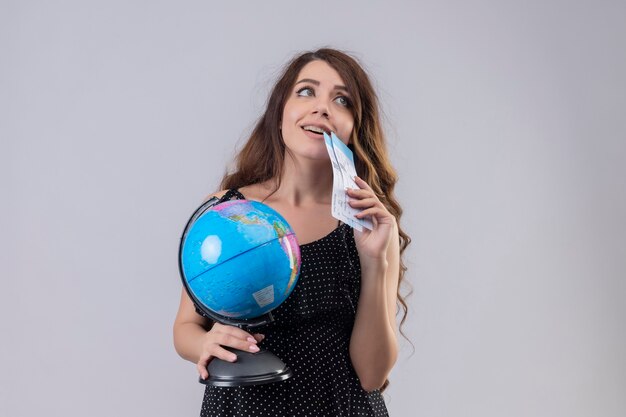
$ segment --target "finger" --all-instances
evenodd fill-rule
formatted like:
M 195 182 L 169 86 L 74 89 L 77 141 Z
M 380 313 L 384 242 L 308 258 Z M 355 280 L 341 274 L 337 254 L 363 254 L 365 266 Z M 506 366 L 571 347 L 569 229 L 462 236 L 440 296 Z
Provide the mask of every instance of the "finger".
M 373 207 L 381 205 L 381 204 L 377 199 L 373 198 L 365 198 L 367 199 L 355 200 L 349 200 L 348 203 L 351 207 L 358 208 L 366 208 Z
M 201 357 L 197 364 L 197 369 L 201 378 L 206 380 L 209 376 L 209 374 L 207 368 L 208 364 L 212 358 L 211 355 L 206 355 Z
M 373 191 L 368 190 L 364 189 L 346 188 L 346 192 L 350 197 L 359 198 L 376 197 Z
M 376 218 L 377 221 L 386 223 L 390 222 L 393 217 L 384 209 L 377 207 L 371 207 L 360 212 L 354 215 L 358 218 L 369 217 Z
M 257 334 L 253 334 L 254 339 L 259 343 L 263 340 L 265 339 L 265 335 L 258 333 Z
M 245 331 L 237 327 L 228 325 L 223 327 L 219 329 L 221 334 L 228 335 L 240 339 L 241 341 L 245 341 L 256 344 L 257 341 L 252 334 Z
M 257 345 L 257 341 L 251 335 L 250 338 L 253 341 L 247 340 L 242 340 L 235 336 L 227 334 L 220 334 L 218 340 L 219 345 L 231 347 L 237 349 L 254 353 L 258 352 L 260 350 Z
M 209 375 L 208 371 L 206 367 L 200 364 L 197 364 L 197 368 L 200 378 L 204 380 L 208 379 Z
M 373 201 L 371 205 L 377 205 L 381 207 L 385 207 L 381 201 L 378 196 L 371 191 L 358 189 L 347 189 L 348 201 L 354 201 L 367 200 L 371 199 Z
M 223 360 L 229 362 L 235 362 L 237 359 L 237 355 L 234 353 L 220 346 L 216 345 L 212 350 L 211 352 L 212 356 Z
M 358 176 L 355 176 L 354 179 L 355 183 L 362 189 L 367 189 L 365 190 L 373 191 L 372 189 L 367 182 L 366 182 Z

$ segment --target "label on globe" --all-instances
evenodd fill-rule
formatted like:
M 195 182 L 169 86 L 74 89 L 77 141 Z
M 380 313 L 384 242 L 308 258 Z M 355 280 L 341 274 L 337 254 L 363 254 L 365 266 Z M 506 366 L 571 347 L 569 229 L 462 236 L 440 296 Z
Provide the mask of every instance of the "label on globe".
M 270 285 L 258 291 L 253 293 L 254 298 L 257 303 L 261 308 L 273 303 L 274 301 L 274 285 Z

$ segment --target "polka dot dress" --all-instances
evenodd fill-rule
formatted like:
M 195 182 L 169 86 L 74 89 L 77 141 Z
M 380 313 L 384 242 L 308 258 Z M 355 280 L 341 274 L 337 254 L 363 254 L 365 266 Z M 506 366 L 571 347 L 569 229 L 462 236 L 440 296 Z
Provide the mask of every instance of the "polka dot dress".
M 202 417 L 253 417 L 389 416 L 380 391 L 369 393 L 363 390 L 351 363 L 348 349 L 360 288 L 360 265 L 352 230 L 348 225 L 341 224 L 328 235 L 316 241 L 300 246 L 302 259 L 301 271 L 297 284 L 288 299 L 272 312 L 275 321 L 254 331 L 266 335 L 260 346 L 271 351 L 285 362 L 293 372 L 293 376 L 285 381 L 255 386 L 233 387 L 206 386 L 201 413 Z M 223 197 L 245 198 L 239 193 L 233 190 Z

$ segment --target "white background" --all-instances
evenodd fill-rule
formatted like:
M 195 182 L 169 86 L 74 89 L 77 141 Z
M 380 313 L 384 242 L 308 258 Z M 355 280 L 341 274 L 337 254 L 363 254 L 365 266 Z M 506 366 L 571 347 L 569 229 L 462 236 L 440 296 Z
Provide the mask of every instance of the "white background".
M 414 240 L 406 254 L 413 291 L 405 330 L 415 349 L 405 340 L 385 398 L 392 416 L 458 417 L 585 416 L 620 417 L 626 415 L 626 140 L 626 6 L 623 1 L 466 0 L 398 2 L 324 1 L 302 3 L 293 1 L 5 1 L 0 1 L 0 172 L 1 176 L 0 407 L 1 416 L 194 416 L 199 414 L 202 392 L 194 366 L 176 356 L 170 332 L 180 292 L 176 258 L 179 235 L 189 214 L 216 186 L 227 165 L 264 107 L 266 94 L 282 65 L 297 52 L 327 45 L 353 52 L 373 76 L 383 106 L 391 154 L 400 176 L 397 193 L 406 211 L 401 223 Z

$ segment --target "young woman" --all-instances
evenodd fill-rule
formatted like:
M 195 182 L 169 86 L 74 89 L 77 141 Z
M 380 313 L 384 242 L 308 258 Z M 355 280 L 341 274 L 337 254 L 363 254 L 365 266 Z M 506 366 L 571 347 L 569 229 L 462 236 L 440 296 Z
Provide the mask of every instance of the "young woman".
M 396 320 L 396 309 L 399 304 L 406 314 L 406 305 L 397 292 L 405 270 L 400 256 L 410 239 L 398 225 L 401 209 L 392 192 L 397 178 L 388 158 L 375 94 L 367 75 L 352 57 L 331 48 L 302 54 L 291 61 L 272 90 L 266 110 L 237 158 L 236 170 L 222 178 L 221 191 L 213 195 L 261 201 L 281 213 L 295 232 L 301 248 L 302 263 L 300 277 L 290 297 L 272 313 L 276 321 L 251 334 L 235 327 L 214 323 L 198 314 L 184 289 L 174 327 L 174 341 L 177 352 L 184 358 L 195 363 L 202 378 L 208 377 L 207 364 L 214 357 L 229 361 L 237 360 L 224 346 L 255 352 L 262 346 L 273 352 L 291 368 L 294 376 L 284 381 L 256 386 L 227 388 L 206 386 L 201 416 L 386 416 L 387 412 L 381 393 L 397 357 L 398 326 Z M 359 188 L 346 190 L 351 206 L 363 210 L 356 216 L 371 218 L 374 230 L 357 231 L 331 217 L 332 168 L 321 131 L 333 132 L 353 150 L 358 176 L 355 180 Z

